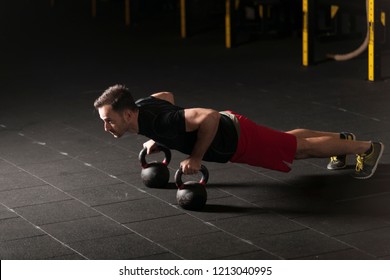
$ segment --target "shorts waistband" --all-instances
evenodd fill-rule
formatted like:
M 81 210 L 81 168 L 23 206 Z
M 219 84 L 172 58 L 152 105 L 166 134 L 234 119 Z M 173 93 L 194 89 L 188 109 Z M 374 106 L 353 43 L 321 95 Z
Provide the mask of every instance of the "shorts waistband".
M 240 124 L 238 118 L 230 111 L 223 111 L 219 112 L 219 113 L 228 117 L 231 119 L 235 127 L 238 137 L 239 139 L 240 135 Z

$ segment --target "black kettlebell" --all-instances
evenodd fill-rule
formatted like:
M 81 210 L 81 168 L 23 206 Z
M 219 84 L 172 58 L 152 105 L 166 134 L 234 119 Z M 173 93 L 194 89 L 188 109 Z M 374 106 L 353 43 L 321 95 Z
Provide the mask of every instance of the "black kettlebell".
M 165 157 L 163 161 L 159 162 L 155 161 L 156 162 L 147 163 L 146 160 L 147 149 L 145 148 L 142 149 L 139 154 L 139 159 L 142 166 L 141 177 L 145 186 L 152 188 L 164 188 L 168 184 L 170 175 L 168 165 L 171 159 L 171 151 L 167 148 L 162 146 L 158 146 L 158 150 L 165 153 Z
M 190 181 L 183 183 L 182 178 L 183 173 L 180 167 L 175 174 L 175 179 L 176 185 L 178 189 L 176 196 L 177 201 L 180 206 L 185 209 L 190 210 L 201 210 L 205 206 L 207 199 L 207 192 L 205 186 L 207 182 L 209 177 L 209 173 L 206 167 L 202 164 L 200 171 L 203 174 L 199 182 L 194 181 Z

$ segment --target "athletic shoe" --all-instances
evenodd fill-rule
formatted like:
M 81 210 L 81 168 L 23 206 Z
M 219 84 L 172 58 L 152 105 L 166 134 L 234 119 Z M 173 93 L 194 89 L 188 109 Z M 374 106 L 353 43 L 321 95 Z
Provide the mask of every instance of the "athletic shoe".
M 357 155 L 357 162 L 354 177 L 358 179 L 368 179 L 374 174 L 380 159 L 382 155 L 384 150 L 384 146 L 382 143 L 378 142 L 372 142 L 372 149 L 371 153 L 367 155 L 363 154 L 361 155 Z
M 339 155 L 337 156 L 332 156 L 330 159 L 330 161 L 327 166 L 327 169 L 331 170 L 335 170 L 342 169 L 346 167 L 346 155 Z M 345 140 L 355 140 L 356 138 L 356 137 L 353 133 L 345 132 L 340 133 L 343 134 Z

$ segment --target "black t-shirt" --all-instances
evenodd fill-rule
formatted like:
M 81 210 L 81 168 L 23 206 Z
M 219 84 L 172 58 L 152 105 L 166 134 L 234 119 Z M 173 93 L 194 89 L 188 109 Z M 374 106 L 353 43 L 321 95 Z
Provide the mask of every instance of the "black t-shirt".
M 143 135 L 171 149 L 190 155 L 197 140 L 197 131 L 186 132 L 184 112 L 184 108 L 174 105 L 169 102 L 151 96 L 136 101 L 139 111 L 138 121 L 139 129 L 139 134 Z M 223 163 L 229 161 L 235 152 L 237 147 L 238 137 L 237 131 L 233 122 L 229 117 L 221 114 L 218 130 L 212 143 L 204 156 L 203 160 Z

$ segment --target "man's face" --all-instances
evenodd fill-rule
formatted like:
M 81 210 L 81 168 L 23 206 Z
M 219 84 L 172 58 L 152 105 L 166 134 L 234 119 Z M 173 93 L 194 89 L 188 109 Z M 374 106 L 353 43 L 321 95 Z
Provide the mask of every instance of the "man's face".
M 98 109 L 100 117 L 103 120 L 104 124 L 104 129 L 105 131 L 110 133 L 116 138 L 118 138 L 122 136 L 129 128 L 129 121 L 127 117 L 126 112 L 117 112 L 113 110 L 111 105 L 104 105 Z

